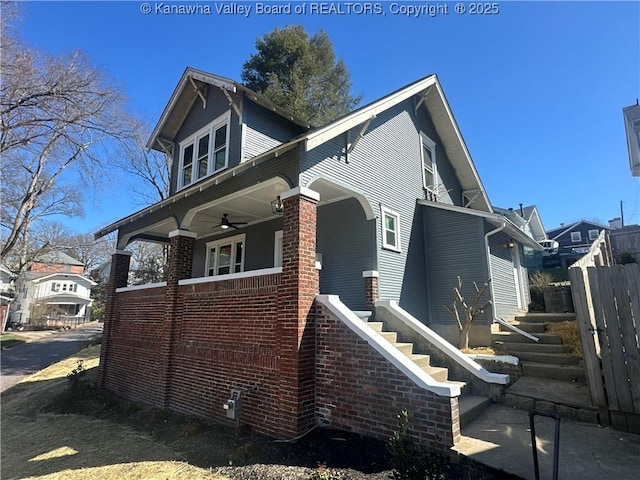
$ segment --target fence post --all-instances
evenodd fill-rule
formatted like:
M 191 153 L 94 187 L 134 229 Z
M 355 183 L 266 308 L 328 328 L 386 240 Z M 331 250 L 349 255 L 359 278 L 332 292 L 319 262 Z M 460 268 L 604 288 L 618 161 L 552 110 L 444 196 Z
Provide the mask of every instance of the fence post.
M 594 321 L 592 317 L 592 307 L 589 306 L 587 287 L 582 268 L 578 267 L 571 267 L 569 271 L 573 301 L 583 349 L 583 357 L 585 365 L 587 383 L 589 387 L 592 405 L 599 407 L 607 407 L 607 399 L 605 395 L 601 368 L 596 346 L 596 338 L 595 334 Z

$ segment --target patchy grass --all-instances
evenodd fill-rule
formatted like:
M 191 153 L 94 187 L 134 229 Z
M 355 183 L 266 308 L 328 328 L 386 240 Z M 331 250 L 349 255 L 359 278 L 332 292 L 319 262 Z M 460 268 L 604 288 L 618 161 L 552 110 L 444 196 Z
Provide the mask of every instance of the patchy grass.
M 2 449 L 1 454 L 2 478 L 14 478 L 48 480 L 101 480 L 140 479 L 163 480 L 170 479 L 187 480 L 193 479 L 226 480 L 207 469 L 197 468 L 184 462 L 181 455 L 151 437 L 124 425 L 82 415 L 63 415 L 43 411 L 52 400 L 61 396 L 68 387 L 67 375 L 82 361 L 89 379 L 95 378 L 100 346 L 94 346 L 28 377 L 20 383 L 2 394 Z
M 578 326 L 576 321 L 565 321 L 563 322 L 558 322 L 550 323 L 547 327 L 547 331 L 560 336 L 563 343 L 567 345 L 571 348 L 571 352 L 581 358 L 583 358 L 582 348 Z
M 26 342 L 26 338 L 16 334 L 12 333 L 4 333 L 0 335 L 0 348 L 6 348 L 20 344 Z

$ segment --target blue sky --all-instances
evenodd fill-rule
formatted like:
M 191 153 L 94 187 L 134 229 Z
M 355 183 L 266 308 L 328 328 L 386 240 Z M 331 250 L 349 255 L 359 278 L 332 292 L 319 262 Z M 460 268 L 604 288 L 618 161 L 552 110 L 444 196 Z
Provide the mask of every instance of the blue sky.
M 640 2 L 611 2 L 575 1 L 498 1 L 499 13 L 491 15 L 456 14 L 454 2 L 428 2 L 449 10 L 432 17 L 393 14 L 390 1 L 381 2 L 383 14 L 256 15 L 254 2 L 235 2 L 253 7 L 250 16 L 216 14 L 216 5 L 234 2 L 188 1 L 181 3 L 210 7 L 213 14 L 163 15 L 155 12 L 156 4 L 174 5 L 182 2 L 150 2 L 152 13 L 144 15 L 139 1 L 91 2 L 21 2 L 22 18 L 19 32 L 29 45 L 55 54 L 80 48 L 125 88 L 133 109 L 154 125 L 187 65 L 240 81 L 241 66 L 255 50 L 255 39 L 277 27 L 302 24 L 311 35 L 321 28 L 328 33 L 338 57 L 342 58 L 350 71 L 354 93 L 364 95 L 362 106 L 425 75 L 437 73 L 492 204 L 504 207 L 537 204 L 547 230 L 582 218 L 604 221 L 619 216 L 619 202 L 623 201 L 626 224 L 640 223 L 640 178 L 631 178 L 621 109 L 640 98 Z M 123 188 L 108 188 L 88 198 L 88 217 L 64 221 L 80 233 L 91 232 L 139 209 Z M 308 10 L 313 2 L 274 2 L 278 4 L 305 5 Z M 399 1 L 400 5 L 425 5 L 423 1 Z

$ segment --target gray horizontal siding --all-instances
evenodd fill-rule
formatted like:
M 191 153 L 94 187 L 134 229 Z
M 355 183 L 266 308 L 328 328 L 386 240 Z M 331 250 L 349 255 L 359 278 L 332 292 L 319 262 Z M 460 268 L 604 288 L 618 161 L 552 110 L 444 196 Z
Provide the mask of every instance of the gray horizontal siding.
M 408 100 L 382 113 L 372 121 L 364 135 L 346 159 L 344 152 L 346 143 L 353 140 L 361 127 L 354 128 L 349 134 L 338 137 L 304 154 L 301 161 L 300 185 L 307 185 L 318 175 L 349 185 L 364 193 L 377 217 L 376 229 L 380 294 L 381 298 L 397 300 L 415 312 L 425 306 L 423 295 L 424 286 L 413 282 L 425 282 L 412 260 L 416 252 L 422 251 L 421 236 L 415 234 L 414 223 L 416 212 L 416 200 L 425 197 L 422 181 L 422 169 L 420 135 L 421 129 L 436 142 L 438 169 L 445 183 L 443 190 L 450 193 L 442 196 L 444 202 L 459 204 L 460 186 L 434 127 L 424 108 L 419 109 L 417 120 L 414 114 L 413 100 Z M 382 234 L 380 222 L 380 205 L 396 210 L 400 215 L 400 233 L 402 250 L 400 253 L 382 249 Z
M 426 247 L 426 268 L 428 279 L 430 306 L 429 324 L 455 325 L 455 321 L 443 305 L 452 305 L 453 290 L 457 283 L 457 276 L 461 277 L 463 283 L 461 294 L 468 300 L 474 297 L 475 292 L 473 281 L 480 286 L 488 280 L 488 275 L 482 225 L 483 221 L 478 217 L 427 206 L 423 206 L 424 235 Z M 488 313 L 475 320 L 479 323 L 490 323 L 491 317 Z M 486 301 L 491 297 L 487 292 Z
M 279 175 L 289 180 L 296 178 L 297 166 L 296 152 L 292 151 L 277 158 L 270 159 L 235 176 L 215 186 L 213 185 L 202 191 L 193 194 L 186 198 L 182 198 L 162 209 L 149 213 L 140 219 L 122 226 L 119 230 L 119 239 L 129 233 L 160 222 L 168 218 L 175 218 L 180 226 L 184 217 L 192 207 L 212 201 Z
M 245 100 L 243 113 L 244 131 L 243 160 L 251 158 L 267 151 L 294 138 L 304 131 L 301 127 L 290 122 L 278 115 L 250 101 Z
M 512 257 L 512 252 L 507 245 L 511 240 L 509 236 L 503 233 L 498 233 L 489 237 L 490 255 L 492 274 L 492 285 L 494 297 L 494 302 L 495 315 L 500 318 L 510 319 L 520 311 L 517 302 L 517 296 L 515 286 L 514 269 Z M 493 230 L 496 227 L 486 224 L 486 232 Z
M 363 271 L 375 269 L 376 259 L 375 220 L 367 220 L 359 202 L 353 198 L 319 207 L 317 225 L 317 251 L 322 254 L 322 269 L 320 273 L 320 293 L 325 294 L 334 294 L 339 295 L 342 301 L 350 308 L 354 310 L 361 310 L 365 308 L 364 301 L 364 281 L 362 276 Z

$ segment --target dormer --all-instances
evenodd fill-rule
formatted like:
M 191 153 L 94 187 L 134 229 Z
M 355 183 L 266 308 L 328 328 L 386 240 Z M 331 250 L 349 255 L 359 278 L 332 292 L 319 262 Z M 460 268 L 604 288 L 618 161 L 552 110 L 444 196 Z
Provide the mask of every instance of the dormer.
M 284 143 L 310 129 L 310 124 L 278 107 L 262 96 L 231 80 L 191 68 L 187 68 L 172 95 L 148 143 L 148 147 L 167 154 L 171 160 L 171 194 L 198 183 L 202 180 L 216 175 Z

